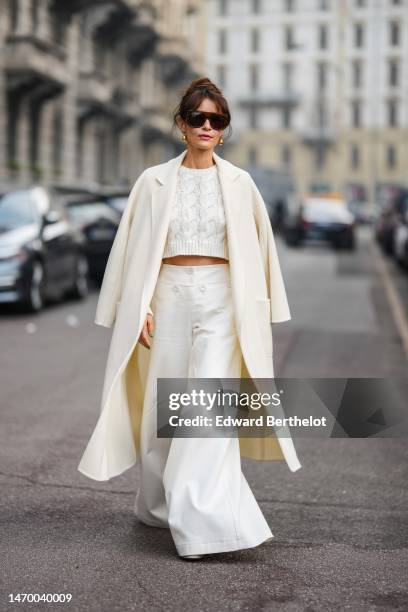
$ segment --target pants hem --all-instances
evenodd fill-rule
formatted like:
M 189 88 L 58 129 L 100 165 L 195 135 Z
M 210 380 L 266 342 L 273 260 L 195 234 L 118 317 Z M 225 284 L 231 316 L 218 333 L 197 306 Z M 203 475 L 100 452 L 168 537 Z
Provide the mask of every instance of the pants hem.
M 274 538 L 273 534 L 270 531 L 270 535 L 266 534 L 257 540 L 250 540 L 247 538 L 236 538 L 229 540 L 224 540 L 212 542 L 193 542 L 180 545 L 176 545 L 179 556 L 194 554 L 209 554 L 235 551 L 243 549 L 253 548 L 261 544 Z

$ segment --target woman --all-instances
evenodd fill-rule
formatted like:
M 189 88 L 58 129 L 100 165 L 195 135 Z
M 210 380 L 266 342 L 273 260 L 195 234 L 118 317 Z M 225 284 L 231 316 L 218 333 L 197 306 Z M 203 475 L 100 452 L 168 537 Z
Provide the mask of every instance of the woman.
M 228 104 L 218 88 L 208 79 L 203 78 L 192 82 L 182 98 L 174 117 L 187 145 L 187 151 L 168 162 L 145 170 L 133 186 L 109 257 L 99 298 L 95 322 L 108 327 L 115 321 L 105 376 L 101 414 L 78 469 L 90 478 L 105 480 L 122 472 L 135 463 L 138 452 L 141 469 L 141 481 L 135 503 L 135 514 L 142 522 L 152 526 L 170 528 L 179 557 L 197 560 L 206 554 L 250 548 L 271 539 L 273 535 L 241 471 L 240 455 L 261 459 L 285 459 L 293 472 L 301 467 L 290 436 L 240 440 L 236 438 L 162 438 L 157 436 L 157 378 L 228 378 L 273 377 L 271 323 L 288 320 L 290 316 L 272 232 L 264 203 L 249 174 L 219 157 L 214 151 L 230 121 Z

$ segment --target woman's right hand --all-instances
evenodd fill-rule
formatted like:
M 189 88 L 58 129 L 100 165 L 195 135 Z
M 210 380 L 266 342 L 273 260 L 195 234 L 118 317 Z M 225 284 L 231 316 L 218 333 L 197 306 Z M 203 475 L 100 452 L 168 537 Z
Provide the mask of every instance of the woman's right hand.
M 154 335 L 154 327 L 155 329 L 153 317 L 151 314 L 147 314 L 145 320 L 143 327 L 138 340 L 142 345 L 149 349 L 151 348 L 151 343 L 149 334 Z

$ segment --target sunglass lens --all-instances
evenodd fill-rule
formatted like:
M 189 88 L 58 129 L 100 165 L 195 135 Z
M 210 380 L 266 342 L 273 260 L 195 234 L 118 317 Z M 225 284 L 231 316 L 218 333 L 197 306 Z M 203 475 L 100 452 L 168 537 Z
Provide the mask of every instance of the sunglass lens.
M 196 111 L 193 111 L 188 114 L 188 122 L 191 127 L 201 127 L 205 122 L 206 118 L 204 114 L 200 112 Z
M 213 129 L 219 130 L 223 129 L 228 126 L 228 121 L 226 117 L 222 115 L 213 115 L 210 119 L 211 127 L 212 125 Z

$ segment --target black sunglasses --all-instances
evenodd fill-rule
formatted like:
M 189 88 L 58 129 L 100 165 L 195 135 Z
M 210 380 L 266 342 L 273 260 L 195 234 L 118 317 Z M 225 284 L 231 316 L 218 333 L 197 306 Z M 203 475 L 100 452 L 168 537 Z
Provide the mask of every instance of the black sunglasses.
M 220 130 L 224 129 L 228 126 L 230 122 L 229 118 L 225 115 L 217 113 L 200 111 L 188 111 L 185 119 L 188 125 L 194 128 L 198 128 L 203 126 L 207 118 L 209 119 L 212 129 L 216 130 Z

